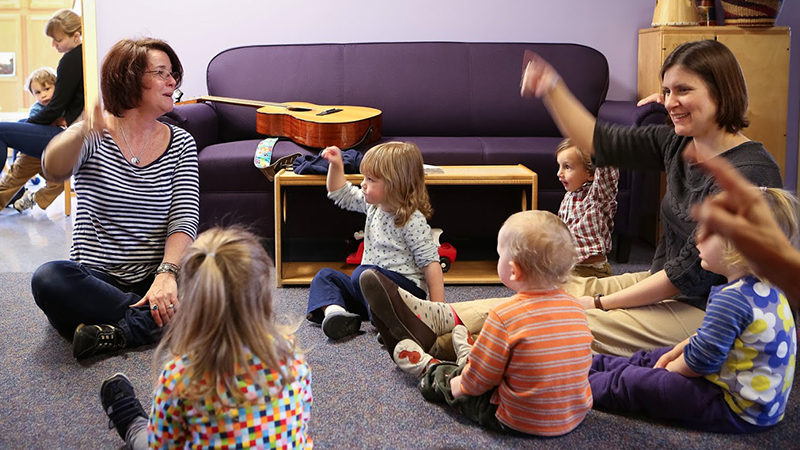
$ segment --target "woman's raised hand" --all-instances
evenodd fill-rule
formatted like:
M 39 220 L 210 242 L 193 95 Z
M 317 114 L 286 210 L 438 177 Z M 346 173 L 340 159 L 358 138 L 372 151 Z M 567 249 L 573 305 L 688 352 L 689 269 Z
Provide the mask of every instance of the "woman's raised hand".
M 534 96 L 540 98 L 551 91 L 556 85 L 560 79 L 560 76 L 550 64 L 537 54 L 533 54 L 525 69 L 521 83 L 521 96 L 526 97 Z
M 101 134 L 105 127 L 103 112 L 99 102 L 93 106 L 95 107 L 90 107 L 87 111 L 91 110 L 84 121 L 83 132 L 84 136 L 88 135 L 89 131 L 95 131 Z

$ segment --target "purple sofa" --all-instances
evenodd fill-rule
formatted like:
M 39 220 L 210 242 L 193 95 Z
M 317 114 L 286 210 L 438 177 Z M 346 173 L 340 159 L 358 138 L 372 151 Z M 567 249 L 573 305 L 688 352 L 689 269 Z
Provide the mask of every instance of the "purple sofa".
M 564 191 L 556 176 L 557 167 L 554 151 L 562 137 L 540 100 L 519 98 L 519 87 L 524 49 L 532 49 L 552 63 L 588 110 L 606 121 L 634 125 L 664 122 L 666 116 L 659 104 L 638 108 L 631 102 L 610 102 L 605 100 L 609 79 L 607 58 L 594 49 L 577 44 L 408 42 L 386 43 L 295 45 L 261 45 L 228 49 L 213 57 L 207 68 L 208 95 L 275 102 L 303 101 L 324 105 L 355 105 L 375 107 L 383 111 L 383 141 L 405 140 L 417 143 L 427 163 L 438 165 L 524 164 L 539 174 L 539 208 L 556 212 Z M 216 103 L 178 105 L 169 117 L 196 137 L 199 153 L 202 227 L 233 223 L 245 224 L 266 238 L 274 237 L 273 186 L 252 164 L 255 147 L 263 137 L 256 132 L 256 108 Z M 480 192 L 444 188 L 430 191 L 435 212 L 430 224 L 444 228 L 445 240 L 456 243 L 460 257 L 469 258 L 471 246 L 478 252 L 493 252 L 497 230 L 509 213 L 519 208 L 518 192 L 492 187 Z M 345 254 L 344 240 L 363 225 L 363 216 L 339 211 L 326 199 L 324 189 L 296 188 L 290 200 L 295 209 L 285 230 L 287 242 L 283 251 L 288 260 L 301 253 L 304 260 L 312 254 L 323 260 Z M 623 171 L 620 182 L 618 211 L 615 221 L 618 261 L 626 261 L 630 238 L 638 232 L 641 212 L 655 212 L 657 189 L 651 188 L 657 176 Z M 273 159 L 292 153 L 314 154 L 318 152 L 283 139 L 274 148 Z

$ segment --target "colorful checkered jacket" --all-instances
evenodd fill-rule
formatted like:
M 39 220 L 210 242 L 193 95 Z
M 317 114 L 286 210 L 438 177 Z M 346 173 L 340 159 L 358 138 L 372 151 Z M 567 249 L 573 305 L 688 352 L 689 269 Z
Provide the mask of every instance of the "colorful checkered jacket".
M 221 397 L 216 395 L 196 401 L 187 401 L 182 395 L 189 380 L 186 370 L 186 357 L 175 359 L 166 366 L 159 379 L 155 394 L 148 429 L 150 448 L 167 449 L 190 448 L 194 449 L 245 448 L 274 449 L 311 449 L 314 441 L 308 436 L 308 424 L 312 402 L 311 374 L 304 357 L 298 355 L 284 367 L 294 376 L 294 381 L 281 388 L 281 374 L 265 367 L 257 357 L 247 352 L 247 360 L 251 369 L 264 376 L 266 391 L 262 391 L 252 380 L 246 370 L 237 371 L 238 385 L 252 403 L 248 405 L 236 405 L 228 395 Z

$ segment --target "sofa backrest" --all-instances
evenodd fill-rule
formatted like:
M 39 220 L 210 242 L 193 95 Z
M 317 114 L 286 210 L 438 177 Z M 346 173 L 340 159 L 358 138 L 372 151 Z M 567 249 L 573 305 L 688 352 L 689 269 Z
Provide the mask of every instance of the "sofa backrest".
M 246 46 L 225 50 L 212 59 L 207 70 L 208 95 L 274 102 L 301 101 L 325 105 L 353 105 L 374 107 L 383 111 L 383 136 L 561 136 L 541 101 L 520 98 L 519 88 L 524 50 L 530 49 L 540 54 L 558 70 L 578 99 L 595 115 L 605 98 L 609 81 L 607 59 L 597 50 L 578 44 L 516 43 L 403 42 L 399 43 L 380 43 Z M 257 138 L 253 109 L 215 103 L 220 119 L 220 137 L 222 141 Z

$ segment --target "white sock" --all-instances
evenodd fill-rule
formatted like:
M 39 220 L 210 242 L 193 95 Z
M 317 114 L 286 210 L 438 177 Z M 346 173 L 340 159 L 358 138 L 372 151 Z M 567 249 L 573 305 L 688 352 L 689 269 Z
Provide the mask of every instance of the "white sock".
M 452 332 L 452 340 L 454 349 L 457 356 L 457 364 L 460 366 L 465 363 L 474 343 L 474 340 L 471 334 L 464 325 L 457 325 Z
M 338 305 L 330 305 L 326 307 L 324 311 L 324 315 L 327 316 L 333 313 L 346 313 L 347 311 L 342 307 Z
M 438 336 L 440 336 L 451 332 L 455 325 L 455 317 L 452 308 L 445 303 L 435 302 L 420 299 L 398 287 L 398 292 L 400 296 L 409 308 L 421 320 Z
M 410 339 L 403 339 L 396 346 L 393 353 L 393 359 L 398 366 L 404 371 L 413 375 L 418 378 L 422 377 L 430 364 L 441 362 L 424 351 L 417 343 Z

